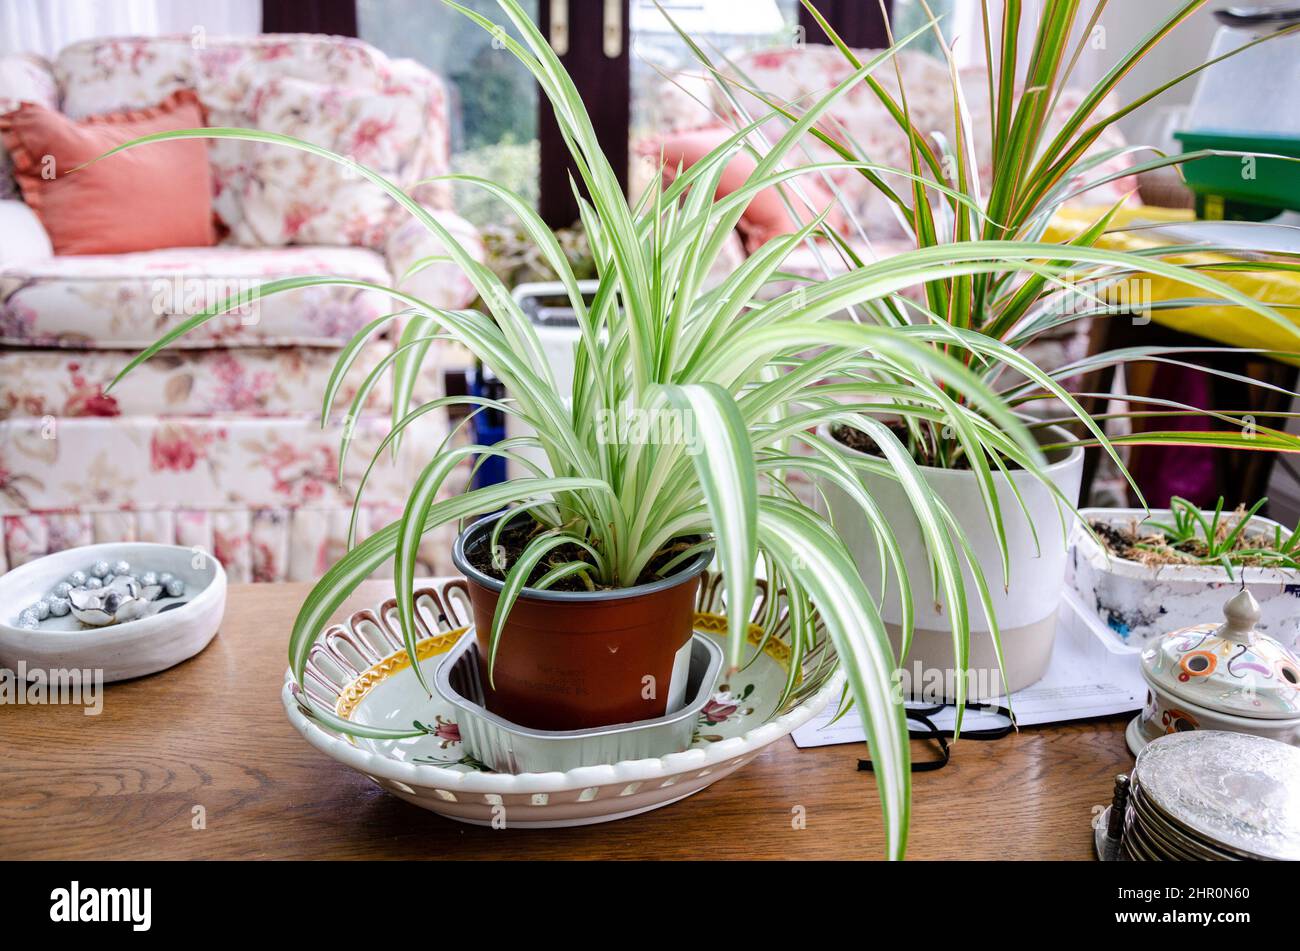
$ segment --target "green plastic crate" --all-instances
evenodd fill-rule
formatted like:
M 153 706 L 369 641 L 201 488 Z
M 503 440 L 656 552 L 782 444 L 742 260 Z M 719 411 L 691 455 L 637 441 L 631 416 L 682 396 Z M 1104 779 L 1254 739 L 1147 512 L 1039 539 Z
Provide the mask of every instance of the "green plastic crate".
M 1213 156 L 1187 162 L 1180 166 L 1188 185 L 1196 195 L 1198 218 L 1223 220 L 1266 220 L 1285 210 L 1300 210 L 1300 163 L 1276 158 L 1258 158 L 1254 160 L 1253 178 L 1245 177 L 1248 167 L 1241 156 Z M 1282 155 L 1300 159 L 1300 137 L 1205 131 L 1174 133 L 1186 152 L 1214 149 Z

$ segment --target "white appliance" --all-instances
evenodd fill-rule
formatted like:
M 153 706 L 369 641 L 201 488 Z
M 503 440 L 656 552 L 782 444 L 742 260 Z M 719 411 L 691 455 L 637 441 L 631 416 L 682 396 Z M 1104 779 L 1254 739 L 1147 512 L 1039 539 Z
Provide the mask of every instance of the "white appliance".
M 576 315 L 567 302 L 567 292 L 560 282 L 521 283 L 512 291 L 512 297 L 534 326 L 560 391 L 567 394 L 571 390 L 576 347 L 580 337 Z M 533 430 L 511 415 L 506 415 L 506 438 L 532 434 Z M 515 460 L 507 460 L 507 477 L 512 479 L 532 474 Z M 538 463 L 544 470 L 550 471 L 544 455 L 539 449 L 524 449 L 520 454 Z M 589 300 L 595 293 L 599 283 L 594 280 L 578 281 L 579 291 Z M 566 394 L 566 408 L 570 402 Z

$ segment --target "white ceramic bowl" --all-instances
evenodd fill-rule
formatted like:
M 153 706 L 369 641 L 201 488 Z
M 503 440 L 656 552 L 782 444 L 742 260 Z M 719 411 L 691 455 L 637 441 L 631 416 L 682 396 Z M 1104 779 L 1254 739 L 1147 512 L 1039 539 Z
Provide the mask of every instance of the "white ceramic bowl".
M 24 663 L 28 671 L 59 669 L 103 670 L 103 682 L 123 680 L 164 670 L 200 652 L 218 631 L 224 610 L 227 582 L 223 566 L 212 556 L 181 546 L 146 543 L 106 543 L 61 551 L 29 562 L 0 576 L 0 666 L 16 671 Z M 162 598 L 159 602 L 183 601 L 185 606 L 134 621 L 97 628 L 87 628 L 70 615 L 45 620 L 36 631 L 17 627 L 17 616 L 75 570 L 84 570 L 98 560 L 126 560 L 139 571 L 169 572 L 185 582 L 187 591 L 179 598 Z

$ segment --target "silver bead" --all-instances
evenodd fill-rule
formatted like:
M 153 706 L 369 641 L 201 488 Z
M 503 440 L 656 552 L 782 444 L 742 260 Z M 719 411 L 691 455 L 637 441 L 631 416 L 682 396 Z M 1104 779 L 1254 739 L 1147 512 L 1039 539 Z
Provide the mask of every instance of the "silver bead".
M 29 608 L 21 612 L 18 619 L 18 626 L 28 629 L 35 629 L 39 627 L 40 620 L 36 613 L 33 609 Z
M 91 590 L 100 589 L 103 585 L 102 579 L 98 577 L 91 577 L 86 580 L 84 587 Z
M 51 596 L 55 598 L 62 598 L 66 599 L 73 586 L 68 581 L 64 581 L 57 584 L 51 592 Z
M 33 611 L 39 620 L 44 620 L 49 617 L 50 611 L 49 601 L 43 598 L 33 604 L 29 610 Z
M 173 580 L 175 576 L 169 572 L 161 572 L 157 578 L 157 582 L 165 587 L 169 581 Z
M 143 587 L 148 587 L 159 584 L 159 577 L 157 573 L 152 571 L 147 571 L 140 575 L 138 579 L 140 583 Z
M 70 610 L 70 600 L 66 597 L 56 597 L 48 598 L 49 606 L 49 614 L 55 617 L 62 617 L 67 615 Z
M 107 561 L 101 560 L 94 563 L 90 570 L 91 575 L 101 579 L 110 573 L 110 566 Z
M 73 571 L 68 577 L 67 582 L 73 587 L 84 587 L 88 579 L 86 572 L 82 571 Z
M 114 562 L 111 568 L 114 575 L 130 575 L 130 564 L 124 560 L 119 560 Z
M 183 595 L 185 591 L 185 584 L 181 579 L 172 577 L 164 584 L 165 593 L 170 597 L 179 597 Z

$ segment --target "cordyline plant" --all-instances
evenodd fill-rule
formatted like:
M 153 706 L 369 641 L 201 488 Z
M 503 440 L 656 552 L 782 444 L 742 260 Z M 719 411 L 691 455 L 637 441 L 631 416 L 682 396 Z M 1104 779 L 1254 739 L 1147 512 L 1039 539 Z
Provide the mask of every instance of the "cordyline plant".
M 914 126 L 901 69 L 897 73 L 898 98 L 870 73 L 858 80 L 873 93 L 908 140 L 908 175 L 879 168 L 844 129 L 824 122 L 808 132 L 880 191 L 923 254 L 905 256 L 913 263 L 945 256 L 954 242 L 970 242 L 992 256 L 1026 256 L 1042 267 L 954 273 L 935 268 L 922 282 L 923 301 L 888 295 L 858 310 L 860 320 L 891 327 L 917 322 L 975 332 L 1019 350 L 1073 322 L 1089 318 L 1122 319 L 1124 310 L 1185 312 L 1224 304 L 1220 294 L 1136 302 L 1125 292 L 1141 278 L 1158 275 L 1204 291 L 1194 277 L 1203 272 L 1297 271 L 1296 256 L 1199 244 L 1159 245 L 1119 259 L 1101 251 L 1107 235 L 1134 229 L 1110 227 L 1123 202 L 1105 208 L 1067 244 L 1045 259 L 1038 244 L 1061 206 L 1087 200 L 1088 192 L 1119 179 L 1212 156 L 1253 154 L 1208 149 L 1168 156 L 1149 146 L 1096 147 L 1104 134 L 1132 112 L 1213 64 L 1300 27 L 1261 36 L 1181 74 L 1112 111 L 1103 109 L 1123 78 L 1207 0 L 1183 0 L 1109 69 L 1058 127 L 1052 120 L 1063 92 L 1108 3 L 1097 0 L 1085 18 L 1081 0 L 1045 0 L 1031 46 L 1021 43 L 1021 0 L 1005 0 L 1000 19 L 982 2 L 983 45 L 988 63 L 989 127 L 977 132 L 991 147 L 991 187 L 983 194 L 974 145 L 976 134 L 951 48 L 934 18 L 928 24 L 949 67 L 953 108 L 951 141 Z M 1113 414 L 1122 417 L 1204 416 L 1228 423 L 1234 430 L 1147 431 L 1114 438 L 1115 443 L 1185 444 L 1256 450 L 1297 450 L 1296 440 L 1273 429 L 1247 431 L 1242 419 L 1252 411 L 1216 412 L 1159 398 L 1128 397 L 1129 402 L 1154 408 Z M 1253 383 L 1220 370 L 1187 362 L 1182 357 L 1223 348 L 1148 346 L 1097 354 L 1047 371 L 1057 381 L 1083 380 L 1093 370 L 1149 359 Z M 939 467 L 978 466 L 946 418 L 929 419 L 905 416 L 908 449 L 915 460 Z M 954 354 L 1013 407 L 1027 412 L 1056 396 L 1035 381 L 1007 373 L 1011 363 L 983 358 L 976 348 L 959 348 Z M 808 113 L 757 90 L 734 62 L 719 70 L 701 48 L 682 34 L 742 122 L 752 119 L 737 92 L 747 93 L 791 123 Z M 862 63 L 809 0 L 801 2 L 855 71 Z M 842 234 L 825 232 L 846 266 L 861 269 L 865 263 Z M 796 183 L 787 183 L 783 199 L 791 210 L 811 207 Z M 1116 171 L 1104 171 L 1108 162 L 1140 153 L 1156 156 Z M 1266 313 L 1286 334 L 1300 348 L 1295 323 L 1275 313 Z M 867 235 L 847 201 L 839 204 L 857 235 Z M 1076 419 L 1077 406 L 1064 418 L 1032 420 L 1035 429 Z M 745 145 L 761 154 L 767 145 L 756 128 Z M 1080 399 L 1105 399 L 1109 394 L 1073 392 Z M 813 165 L 834 192 L 826 165 Z M 939 336 L 932 345 L 953 353 L 951 343 Z M 1213 258 L 1216 251 L 1232 255 L 1232 261 Z M 1096 438 L 1070 444 L 1096 445 Z
M 889 523 L 900 513 L 882 512 L 841 455 L 813 432 L 822 424 L 848 419 L 874 433 L 886 458 L 867 462 L 901 482 L 931 548 L 940 589 L 964 604 L 960 564 L 970 550 L 951 513 L 930 491 L 905 445 L 856 406 L 837 403 L 836 381 L 859 373 L 879 379 L 869 395 L 926 421 L 946 421 L 973 457 L 996 456 L 1041 473 L 1042 453 L 1028 428 L 967 364 L 1006 363 L 1068 400 L 1056 384 L 1002 342 L 957 326 L 857 324 L 829 319 L 847 307 L 887 298 L 917 281 L 1015 271 L 1054 272 L 1047 246 L 973 242 L 927 248 L 763 300 L 787 254 L 821 226 L 821 221 L 765 245 L 718 285 L 705 288 L 711 266 L 755 193 L 799 173 L 779 170 L 780 161 L 843 93 L 891 58 L 892 49 L 874 56 L 799 118 L 759 161 L 746 185 L 723 199 L 714 198 L 725 165 L 751 128 L 741 130 L 677 178 L 630 206 L 598 141 L 577 90 L 547 43 L 515 0 L 498 0 L 522 44 L 486 17 L 447 2 L 497 37 L 532 73 L 553 109 L 585 193 L 579 208 L 600 276 L 595 296 L 586 301 L 553 234 L 520 197 L 491 182 L 461 175 L 447 177 L 488 190 L 517 217 L 563 283 L 580 326 L 571 389 L 560 388 L 533 328 L 500 281 L 401 188 L 366 168 L 357 169 L 438 237 L 482 297 L 488 312 L 442 310 L 400 289 L 379 288 L 405 304 L 407 321 L 394 351 L 363 385 L 353 415 L 381 372 L 393 371 L 394 423 L 375 460 L 418 418 L 457 402 L 512 414 L 536 432 L 491 446 L 443 444 L 416 479 L 402 518 L 353 546 L 315 585 L 296 619 L 289 646 L 291 669 L 300 682 L 314 638 L 357 585 L 393 557 L 399 614 L 407 650 L 414 657 L 417 632 L 410 598 L 420 537 L 440 524 L 514 504 L 539 534 L 507 571 L 492 640 L 534 565 L 565 541 L 584 553 L 579 562 L 551 565 L 548 579 L 579 572 L 597 586 L 633 587 L 657 554 L 681 540 L 707 538 L 725 577 L 730 667 L 741 665 L 757 568 L 785 595 L 791 625 L 787 701 L 828 676 L 828 637 L 871 744 L 890 857 L 903 856 L 910 805 L 909 755 L 902 704 L 891 678 L 896 664 L 874 599 L 833 527 L 791 490 L 793 472 L 838 484 L 862 507 L 890 563 L 901 570 L 902 555 Z M 440 336 L 460 341 L 506 384 L 509 401 L 449 396 L 410 409 L 413 383 L 427 348 Z M 324 276 L 274 280 L 183 322 L 131 361 L 123 374 L 214 315 L 266 295 L 321 284 L 376 288 L 368 282 Z M 447 476 L 469 456 L 514 458 L 531 475 L 438 500 Z M 691 438 L 662 445 L 607 437 L 611 418 L 688 418 Z M 349 160 L 317 146 L 266 132 L 223 128 L 159 133 L 120 147 L 185 137 L 219 137 L 278 143 L 341 163 Z M 392 318 L 381 318 L 360 332 L 343 351 L 325 397 L 326 419 L 343 375 L 360 349 Z M 299 693 L 315 719 L 342 733 L 388 738 L 418 734 L 359 726 L 318 708 Z M 1271 312 L 1210 278 L 1192 275 L 1199 286 L 1262 314 Z M 1135 266 L 1144 260 L 1082 248 L 1082 258 Z M 517 450 L 540 447 L 548 468 L 537 467 Z

